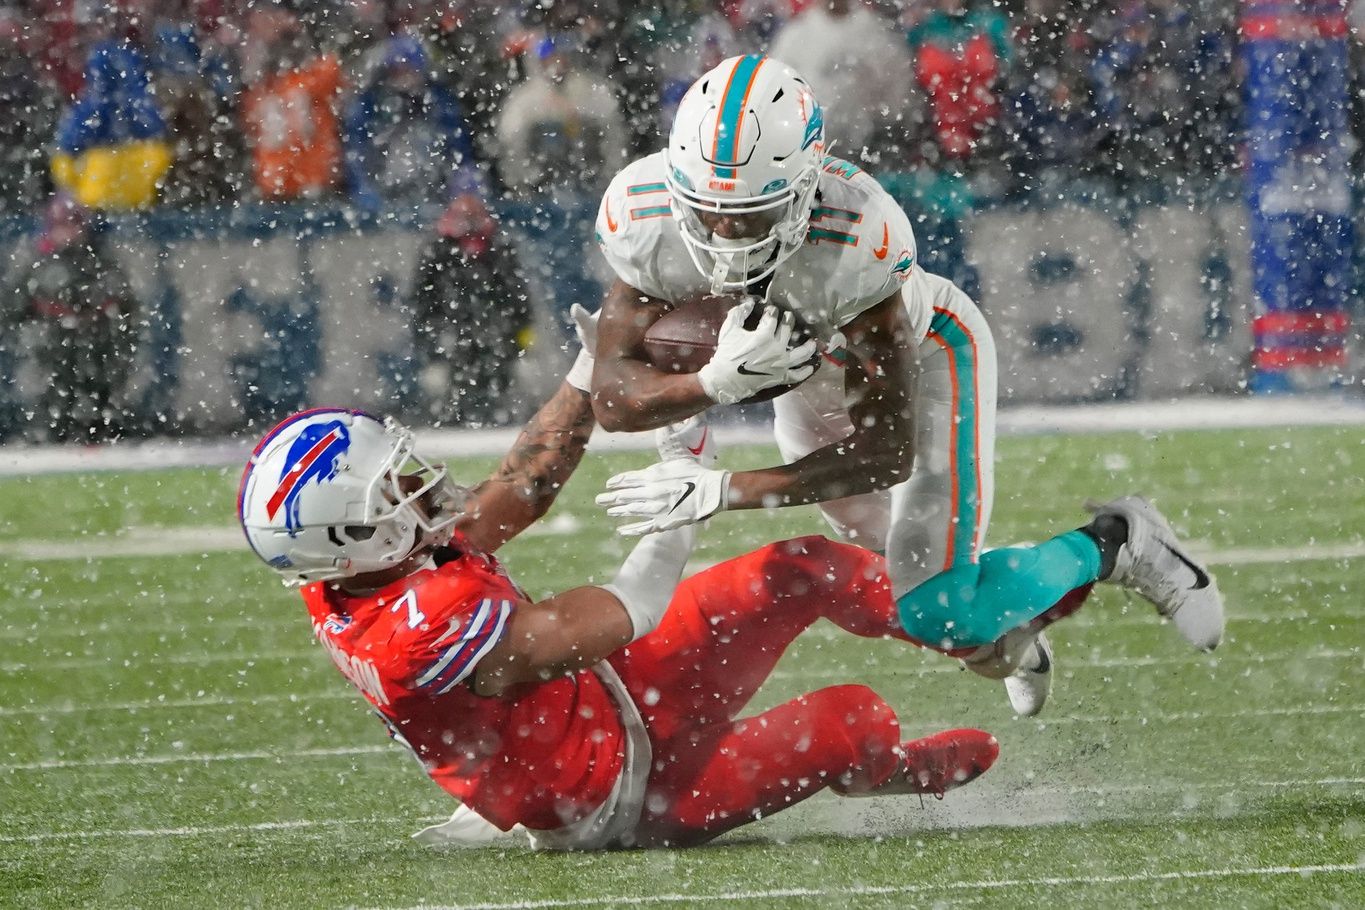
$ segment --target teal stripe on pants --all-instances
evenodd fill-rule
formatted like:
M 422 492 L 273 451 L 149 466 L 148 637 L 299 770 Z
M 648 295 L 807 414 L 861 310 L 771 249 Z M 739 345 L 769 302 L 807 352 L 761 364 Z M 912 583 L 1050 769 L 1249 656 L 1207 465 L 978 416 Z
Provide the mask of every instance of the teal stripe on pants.
M 955 422 L 953 432 L 954 471 L 957 488 L 954 504 L 954 518 L 947 562 L 951 566 L 975 561 L 976 540 L 979 529 L 980 496 L 976 424 L 977 419 L 976 350 L 970 334 L 958 320 L 945 311 L 937 310 L 930 327 L 930 335 L 939 339 L 949 360 L 953 378 Z

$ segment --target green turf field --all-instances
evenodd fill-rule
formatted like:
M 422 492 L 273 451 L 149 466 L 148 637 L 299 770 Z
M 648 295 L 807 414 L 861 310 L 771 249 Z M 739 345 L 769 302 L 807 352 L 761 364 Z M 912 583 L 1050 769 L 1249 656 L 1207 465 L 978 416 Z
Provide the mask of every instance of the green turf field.
M 383 731 L 313 641 L 301 604 L 243 550 L 185 554 L 188 540 L 222 540 L 233 519 L 236 469 L 31 477 L 0 481 L 0 644 L 0 907 L 200 907 L 721 905 L 751 907 L 1212 907 L 1365 906 L 1365 443 L 1360 428 L 1002 439 L 992 544 L 1034 539 L 1081 523 L 1080 499 L 1138 490 L 1152 494 L 1214 564 L 1230 608 L 1229 638 L 1215 656 L 1195 654 L 1141 602 L 1108 590 L 1053 632 L 1058 670 L 1053 700 L 1040 720 L 1013 719 L 1001 690 L 939 656 L 814 628 L 784 660 L 755 709 L 837 681 L 867 681 L 893 702 L 912 736 L 945 725 L 980 725 L 1000 737 L 1002 758 L 986 777 L 940 802 L 899 799 L 841 801 L 827 794 L 696 851 L 543 856 L 515 848 L 438 853 L 414 845 L 407 836 L 453 807 Z M 625 551 L 590 502 L 608 473 L 646 461 L 634 453 L 589 460 L 556 509 L 558 533 L 523 537 L 504 551 L 512 572 L 536 595 L 611 573 Z M 719 516 L 706 532 L 697 558 L 709 561 L 822 527 L 814 510 Z M 730 464 L 758 463 L 769 455 L 758 449 L 726 453 Z M 467 477 L 489 468 L 485 460 L 460 466 Z

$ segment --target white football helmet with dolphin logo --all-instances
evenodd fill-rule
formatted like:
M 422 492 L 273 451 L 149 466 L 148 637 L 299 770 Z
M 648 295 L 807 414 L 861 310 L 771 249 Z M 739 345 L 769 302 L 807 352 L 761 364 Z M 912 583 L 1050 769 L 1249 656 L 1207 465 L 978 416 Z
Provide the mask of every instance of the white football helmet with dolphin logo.
M 296 413 L 267 433 L 252 453 L 243 473 L 238 498 L 238 516 L 252 550 L 292 585 L 347 577 L 394 567 L 421 547 L 448 542 L 466 492 L 449 480 L 444 467 L 433 466 L 413 453 L 414 435 L 398 424 L 357 410 L 322 408 Z M 432 503 L 440 508 L 430 516 Z
M 818 176 L 826 151 L 823 114 L 808 84 L 789 66 L 762 54 L 728 58 L 696 81 L 679 104 L 665 152 L 665 181 L 672 198 L 674 215 L 693 263 L 710 281 L 713 294 L 742 291 L 770 275 L 805 242 Z M 701 222 L 700 213 L 758 217 L 768 228 L 762 236 L 734 239 L 717 236 Z

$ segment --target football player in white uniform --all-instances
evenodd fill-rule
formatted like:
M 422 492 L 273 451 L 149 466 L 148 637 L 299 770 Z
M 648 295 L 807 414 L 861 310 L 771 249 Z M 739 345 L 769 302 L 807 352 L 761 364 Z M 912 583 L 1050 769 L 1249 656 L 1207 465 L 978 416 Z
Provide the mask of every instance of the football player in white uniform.
M 810 379 L 775 401 L 775 432 L 786 465 L 732 473 L 679 462 L 619 475 L 599 500 L 614 517 L 630 518 L 620 532 L 639 535 L 699 521 L 719 512 L 817 502 L 838 534 L 886 555 L 901 622 L 910 638 L 957 657 L 983 676 L 1005 680 L 1012 705 L 1022 715 L 1040 710 L 1050 688 L 1051 654 L 1040 628 L 1077 607 L 1094 582 L 1106 580 L 1132 587 L 1153 602 L 1197 648 L 1211 649 L 1222 637 L 1222 598 L 1204 567 L 1190 557 L 1152 505 L 1134 496 L 1096 507 L 1092 524 L 1033 546 L 982 552 L 992 503 L 997 364 L 990 330 L 976 305 L 954 285 L 919 268 L 910 220 L 873 178 L 854 164 L 827 155 L 822 112 L 808 85 L 789 67 L 766 56 L 730 57 L 700 78 L 681 101 L 665 150 L 629 164 L 609 185 L 599 211 L 597 239 L 617 278 L 601 309 L 593 389 L 596 418 L 609 431 L 660 428 L 714 405 L 739 402 L 766 388 Z M 735 306 L 722 327 L 713 359 L 696 374 L 668 374 L 647 364 L 641 348 L 645 331 L 675 303 L 707 293 L 743 293 L 758 299 Z M 789 348 L 790 322 L 775 307 L 793 310 L 819 340 L 823 358 L 812 368 L 810 343 Z M 744 320 L 760 304 L 767 316 L 749 329 Z

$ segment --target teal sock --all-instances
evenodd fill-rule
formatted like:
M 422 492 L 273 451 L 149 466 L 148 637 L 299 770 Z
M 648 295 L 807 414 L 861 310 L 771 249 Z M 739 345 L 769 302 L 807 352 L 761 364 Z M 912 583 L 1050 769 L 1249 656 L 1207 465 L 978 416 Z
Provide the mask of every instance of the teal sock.
M 901 624 L 908 635 L 934 648 L 953 649 L 976 647 L 991 643 L 1011 629 L 1021 626 L 1047 611 L 1073 589 L 1098 580 L 1101 567 L 1101 551 L 1093 538 L 1080 531 L 1070 531 L 1036 546 L 1007 548 L 983 553 L 979 563 L 958 565 L 934 576 L 900 597 L 897 604 Z

